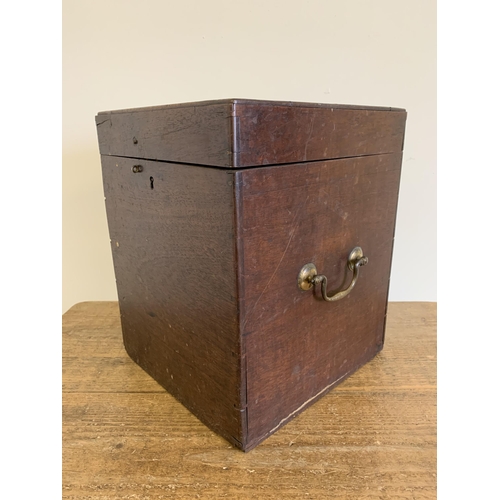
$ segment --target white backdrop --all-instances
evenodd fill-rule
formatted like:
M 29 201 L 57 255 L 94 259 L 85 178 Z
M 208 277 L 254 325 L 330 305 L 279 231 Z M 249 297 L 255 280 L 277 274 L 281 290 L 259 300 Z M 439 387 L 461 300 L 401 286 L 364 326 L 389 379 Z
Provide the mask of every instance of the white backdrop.
M 364 0 L 344 1 L 252 0 L 172 1 L 88 0 L 63 3 L 63 312 L 77 302 L 95 300 L 117 300 L 105 210 L 94 116 L 99 111 L 233 97 L 260 99 L 391 106 L 405 108 L 408 115 L 389 300 L 397 301 L 436 301 L 436 5 L 431 0 Z

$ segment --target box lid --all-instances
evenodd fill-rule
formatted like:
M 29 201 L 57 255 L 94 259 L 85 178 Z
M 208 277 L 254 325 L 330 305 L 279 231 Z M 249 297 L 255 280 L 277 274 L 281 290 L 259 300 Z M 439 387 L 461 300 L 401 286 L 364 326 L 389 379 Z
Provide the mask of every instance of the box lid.
M 303 162 L 398 152 L 402 151 L 406 118 L 406 110 L 398 108 L 312 103 L 249 100 L 245 99 L 218 100 L 101 112 L 96 117 L 100 154 L 229 168 L 237 168 Z

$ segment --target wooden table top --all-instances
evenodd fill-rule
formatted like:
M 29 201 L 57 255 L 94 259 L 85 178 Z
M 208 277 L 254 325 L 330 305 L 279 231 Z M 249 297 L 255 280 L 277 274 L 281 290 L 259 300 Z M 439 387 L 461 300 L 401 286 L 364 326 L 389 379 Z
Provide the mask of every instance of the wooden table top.
M 76 305 L 63 315 L 63 499 L 107 499 L 218 498 L 276 498 L 421 499 L 436 498 L 436 303 L 389 303 L 385 348 L 374 359 L 249 453 L 243 453 L 209 430 L 130 359 L 122 345 L 118 305 L 114 302 L 84 302 Z

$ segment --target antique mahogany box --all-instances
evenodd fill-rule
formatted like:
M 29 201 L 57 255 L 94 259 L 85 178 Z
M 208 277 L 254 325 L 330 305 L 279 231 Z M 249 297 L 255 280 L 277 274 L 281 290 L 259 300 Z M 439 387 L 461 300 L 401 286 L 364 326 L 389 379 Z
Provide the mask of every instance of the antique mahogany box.
M 103 112 L 96 117 L 107 212 L 125 348 L 130 357 L 210 428 L 244 451 L 252 449 L 382 350 L 406 116 L 404 109 L 377 107 L 229 99 L 222 100 Z

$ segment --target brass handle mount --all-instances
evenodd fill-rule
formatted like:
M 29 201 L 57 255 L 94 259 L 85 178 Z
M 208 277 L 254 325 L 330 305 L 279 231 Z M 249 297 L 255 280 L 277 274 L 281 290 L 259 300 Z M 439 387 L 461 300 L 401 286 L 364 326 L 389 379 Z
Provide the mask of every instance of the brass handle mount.
M 363 254 L 361 247 L 356 247 L 350 252 L 347 263 L 348 269 L 354 273 L 350 284 L 346 289 L 329 296 L 326 289 L 327 287 L 327 280 L 326 276 L 318 274 L 316 266 L 312 263 L 309 263 L 303 266 L 299 273 L 297 280 L 299 289 L 303 291 L 308 290 L 317 284 L 321 284 L 321 292 L 324 300 L 331 302 L 339 300 L 347 296 L 353 289 L 357 281 L 359 274 L 359 268 L 367 264 L 369 259 Z

